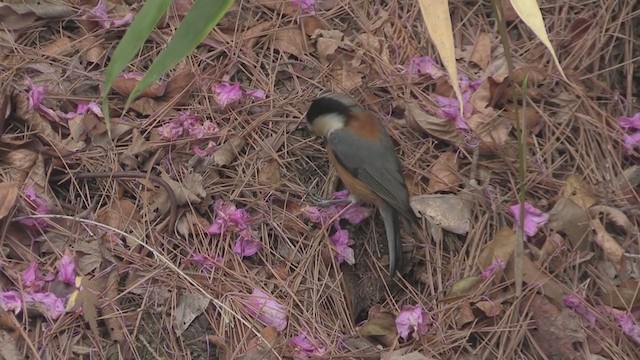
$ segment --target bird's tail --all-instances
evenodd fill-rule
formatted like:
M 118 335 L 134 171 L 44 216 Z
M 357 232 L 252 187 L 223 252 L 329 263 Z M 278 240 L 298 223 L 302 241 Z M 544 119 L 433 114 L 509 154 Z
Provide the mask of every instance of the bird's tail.
M 390 263 L 389 268 L 389 272 L 392 279 L 395 275 L 397 270 L 402 268 L 403 262 L 403 256 L 399 216 L 396 210 L 386 204 L 384 204 L 378 207 L 385 227 L 388 244 L 389 258 Z

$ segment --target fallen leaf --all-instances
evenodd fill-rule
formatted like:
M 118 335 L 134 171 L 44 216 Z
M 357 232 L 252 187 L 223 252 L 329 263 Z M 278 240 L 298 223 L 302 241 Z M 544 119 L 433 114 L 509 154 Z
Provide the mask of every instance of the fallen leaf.
M 343 39 L 344 35 L 341 31 L 335 30 L 319 30 L 313 35 L 316 39 L 316 50 L 318 54 L 319 59 L 324 62 L 328 62 L 332 60 L 332 56 L 334 55 L 336 51 L 343 43 Z
M 553 230 L 561 232 L 565 234 L 569 240 L 574 250 L 585 251 L 589 250 L 589 243 L 587 240 L 587 235 L 590 230 L 589 221 L 590 219 L 587 210 L 577 204 L 572 200 L 568 198 L 560 198 L 549 212 L 549 216 L 548 227 Z
M 38 18 L 48 19 L 57 18 L 68 18 L 76 14 L 76 11 L 70 6 L 63 3 L 51 2 L 46 2 L 39 0 L 24 0 L 17 3 L 12 3 L 4 2 L 0 3 L 0 19 L 3 29 L 10 30 L 17 30 L 32 26 Z
M 427 174 L 429 181 L 427 189 L 431 193 L 435 193 L 441 191 L 454 191 L 461 182 L 461 179 L 458 173 L 459 162 L 455 153 L 451 152 L 443 152 L 440 156 L 433 164 L 433 165 L 429 170 Z
M 161 177 L 171 188 L 175 194 L 178 205 L 194 204 L 198 204 L 203 200 L 206 195 L 202 179 L 202 175 L 197 173 L 188 173 L 179 181 L 174 180 L 166 173 L 162 172 Z
M 376 36 L 364 33 L 357 37 L 356 45 L 360 45 L 362 49 L 364 49 L 367 54 L 374 54 L 381 59 L 383 63 L 387 64 L 390 63 L 390 56 L 389 51 L 386 40 L 381 37 Z
M 276 160 L 270 160 L 262 162 L 258 165 L 258 179 L 260 183 L 267 185 L 278 185 L 281 181 L 281 174 L 280 163 Z
M 213 153 L 212 158 L 213 163 L 217 166 L 227 166 L 231 164 L 237 157 L 239 151 L 246 145 L 246 141 L 242 138 L 237 136 L 231 138 L 221 146 Z
M 432 195 L 425 195 L 415 196 L 410 199 L 410 204 L 414 211 L 426 218 L 432 223 L 437 225 L 448 231 L 461 235 L 465 234 L 469 231 L 471 223 L 471 212 L 469 202 L 464 200 L 457 195 L 453 194 L 434 194 Z
M 480 301 L 475 304 L 476 307 L 482 311 L 488 317 L 494 317 L 502 313 L 503 309 L 503 308 L 502 304 L 496 301 Z
M 536 288 L 540 288 L 543 295 L 553 300 L 560 307 L 563 303 L 563 297 L 568 291 L 560 282 L 546 272 L 539 268 L 539 265 L 535 263 L 526 256 L 522 258 L 523 262 L 523 280 L 530 286 Z M 505 273 L 509 278 L 509 280 L 514 280 L 513 271 L 513 261 L 507 267 Z
M 511 120 L 505 117 L 499 116 L 494 112 L 490 114 L 486 113 L 476 113 L 466 120 L 467 123 L 474 133 L 478 135 L 480 139 L 480 154 L 485 155 L 492 154 L 502 149 L 504 151 L 505 146 L 509 140 L 509 134 L 513 126 Z
M 46 55 L 53 56 L 63 55 L 71 51 L 71 44 L 72 44 L 70 39 L 66 37 L 60 37 L 46 46 L 41 52 Z
M 483 32 L 478 35 L 478 37 L 476 40 L 472 51 L 468 60 L 478 65 L 482 70 L 485 70 L 489 64 L 491 59 L 492 49 L 492 43 L 491 45 L 492 38 L 491 34 Z
M 581 358 L 580 353 L 575 350 L 574 343 L 584 343 L 587 338 L 582 324 L 576 313 L 566 307 L 561 311 L 545 297 L 540 295 L 534 295 L 530 303 L 525 301 L 521 304 L 529 303 L 529 310 L 536 325 L 536 329 L 532 331 L 533 338 L 536 340 L 537 346 L 548 358 L 576 359 Z
M 302 59 L 307 52 L 304 37 L 302 31 L 296 28 L 290 28 L 288 29 L 283 29 L 276 31 L 274 37 L 273 46 L 281 52 L 291 54 L 301 59 Z
M 501 261 L 505 264 L 508 264 L 512 259 L 515 247 L 515 233 L 511 227 L 503 226 L 496 234 L 492 240 L 483 247 L 478 257 L 478 264 L 481 272 L 496 261 Z
M 326 30 L 328 29 L 326 25 L 319 18 L 315 16 L 305 16 L 300 19 L 302 23 L 302 28 L 305 34 L 309 36 L 314 36 L 317 30 Z
M 98 286 L 86 277 L 76 277 L 76 291 L 70 296 L 67 304 L 66 311 L 76 310 L 80 308 L 82 309 L 82 316 L 88 324 L 94 336 L 99 336 L 99 332 L 97 320 L 98 316 L 97 309 L 99 305 L 97 294 L 100 292 Z
M 15 205 L 18 193 L 18 186 L 14 183 L 6 182 L 2 182 L 0 185 L 0 219 L 1 219 L 8 215 L 13 207 Z
M 631 309 L 640 306 L 640 283 L 636 280 L 631 279 L 624 282 L 616 287 L 612 287 L 607 290 L 605 294 L 600 297 L 601 301 L 606 305 L 616 308 L 623 309 Z
M 413 122 L 420 129 L 430 135 L 455 145 L 462 145 L 464 141 L 462 134 L 456 127 L 454 122 L 449 120 L 440 118 L 430 115 L 426 112 L 415 102 L 410 102 L 405 105 L 407 112 L 407 122 Z
M 251 339 L 248 346 L 245 354 L 235 359 L 237 360 L 273 360 L 278 359 L 271 348 L 275 346 L 279 336 L 277 329 L 272 326 L 268 326 L 262 329 L 260 333 L 264 339 L 264 341 L 257 336 Z
M 100 209 L 97 213 L 97 217 L 99 221 L 109 226 L 117 229 L 124 230 L 132 228 L 134 224 L 137 224 L 140 218 L 140 212 L 136 209 L 136 205 L 131 200 L 125 199 L 120 199 L 112 202 L 107 207 Z
M 455 314 L 455 324 L 458 329 L 462 328 L 463 326 L 476 320 L 476 316 L 474 314 L 469 301 L 464 300 L 457 306 Z
M 35 165 L 39 155 L 31 150 L 25 149 L 16 149 L 3 156 L 1 160 L 6 166 L 6 172 L 9 180 L 17 185 L 23 184 L 27 178 L 31 169 Z
M 189 68 L 187 67 L 180 70 L 173 74 L 167 82 L 165 91 L 163 95 L 163 99 L 175 101 L 176 105 L 180 105 L 188 103 L 189 98 L 191 94 L 189 87 L 196 78 L 196 74 Z
M 589 210 L 589 214 L 593 217 L 597 217 L 600 215 L 605 215 L 605 224 L 609 221 L 625 231 L 628 234 L 632 234 L 636 231 L 633 225 L 627 216 L 621 211 L 615 208 L 603 205 L 592 206 Z
M 174 313 L 173 322 L 173 328 L 177 336 L 179 336 L 188 328 L 195 318 L 202 314 L 209 304 L 210 300 L 209 298 L 201 294 L 194 292 L 193 293 L 187 292 L 183 292 L 180 296 Z
M 360 67 L 355 67 L 348 62 L 342 62 L 344 63 L 334 65 L 331 70 L 331 87 L 334 92 L 345 92 L 347 93 L 361 86 L 363 82 L 364 71 L 362 71 Z
M 568 198 L 572 199 L 575 203 L 585 209 L 589 208 L 596 203 L 595 199 L 591 194 L 586 185 L 578 176 L 574 175 L 570 175 L 566 180 L 565 186 L 561 190 L 561 195 Z
M 106 54 L 106 49 L 102 46 L 100 41 L 96 38 L 92 36 L 87 36 L 79 41 L 78 47 L 81 56 L 85 60 L 91 63 L 102 63 Z
M 396 340 L 397 336 L 398 336 L 395 321 L 395 316 L 389 312 L 380 310 L 379 306 L 374 306 L 369 311 L 369 317 L 363 326 L 358 329 L 358 334 L 364 337 L 374 337 L 379 341 L 386 346 L 392 346 Z
M 470 276 L 457 281 L 453 284 L 447 293 L 445 299 L 449 299 L 448 300 L 472 295 L 479 289 L 483 282 L 482 277 L 476 276 Z
M 606 230 L 599 220 L 595 219 L 590 221 L 591 228 L 595 231 L 594 241 L 603 251 L 606 259 L 612 262 L 619 274 L 623 274 L 626 272 L 626 268 L 624 260 L 624 249 L 618 243 Z
M 120 94 L 124 96 L 129 96 L 134 89 L 138 84 L 140 80 L 136 78 L 127 78 L 120 76 L 113 81 L 112 85 L 112 89 Z M 157 98 L 163 96 L 165 92 L 166 88 L 166 82 L 159 82 L 157 81 L 148 87 L 143 90 L 137 98 L 144 98 L 148 97 L 153 98 Z

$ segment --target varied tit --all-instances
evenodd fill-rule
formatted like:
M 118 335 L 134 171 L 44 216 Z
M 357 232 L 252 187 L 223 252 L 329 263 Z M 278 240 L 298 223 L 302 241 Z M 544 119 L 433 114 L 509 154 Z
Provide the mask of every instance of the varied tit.
M 307 121 L 312 131 L 326 140 L 328 159 L 335 168 L 339 177 L 350 192 L 353 200 L 360 200 L 377 206 L 385 226 L 390 259 L 389 276 L 394 277 L 396 271 L 402 267 L 403 257 L 399 221 L 401 216 L 408 220 L 412 226 L 417 226 L 418 220 L 410 205 L 409 195 L 399 160 L 396 154 L 393 142 L 380 121 L 371 113 L 358 106 L 353 100 L 342 94 L 325 94 L 313 101 L 306 115 Z

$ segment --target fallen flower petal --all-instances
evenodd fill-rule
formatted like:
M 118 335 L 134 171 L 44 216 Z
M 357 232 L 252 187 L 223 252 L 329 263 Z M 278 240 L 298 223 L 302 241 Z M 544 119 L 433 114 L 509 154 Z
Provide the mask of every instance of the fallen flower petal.
M 527 236 L 531 236 L 535 235 L 540 228 L 549 221 L 549 214 L 545 213 L 538 209 L 528 202 L 525 202 L 524 207 L 525 212 L 524 217 L 524 230 Z M 509 209 L 511 213 L 514 217 L 516 222 L 516 226 L 519 226 L 520 218 L 520 204 L 517 204 L 510 207 Z
M 572 294 L 563 296 L 563 301 L 566 306 L 574 311 L 578 314 L 582 316 L 592 327 L 596 325 L 598 316 L 594 312 L 587 308 L 587 307 L 582 299 L 576 295 Z
M 291 0 L 292 5 L 297 8 L 301 9 L 304 13 L 309 14 L 315 14 L 316 4 L 316 0 Z
M 492 263 L 488 266 L 482 271 L 481 275 L 483 279 L 487 279 L 493 276 L 494 273 L 499 270 L 504 270 L 506 265 L 505 266 L 505 262 L 501 259 L 498 259 L 498 260 Z
M 246 230 L 241 232 L 241 233 L 236 240 L 233 247 L 234 252 L 242 257 L 248 257 L 253 255 L 257 253 L 262 247 L 260 242 L 253 237 L 249 230 Z
M 74 286 L 75 285 L 76 273 L 75 263 L 70 251 L 68 249 L 61 259 L 59 264 L 58 277 L 59 280 L 66 284 Z
M 118 27 L 126 25 L 130 23 L 133 19 L 133 13 L 128 13 L 121 19 L 109 19 L 106 9 L 106 0 L 99 0 L 97 5 L 93 8 L 90 11 L 86 16 L 87 19 L 94 20 L 98 22 L 103 29 L 108 29 L 112 27 Z
M 213 269 L 217 265 L 221 264 L 223 261 L 222 257 L 216 255 L 210 256 L 203 254 L 194 254 L 185 260 L 189 263 L 193 263 L 197 264 L 206 269 Z
M 206 157 L 212 155 L 218 147 L 217 146 L 213 141 L 209 141 L 207 146 L 203 149 L 199 146 L 195 146 L 192 148 L 192 152 L 196 155 L 202 157 Z
M 0 308 L 6 311 L 12 311 L 16 314 L 18 314 L 22 307 L 22 298 L 18 292 L 10 290 L 12 291 L 0 292 Z
M 414 57 L 403 67 L 405 72 L 407 72 L 413 76 L 424 74 L 429 75 L 432 79 L 437 79 L 441 77 L 445 74 L 443 70 L 435 63 L 431 57 L 427 56 L 419 57 Z
M 628 152 L 632 152 L 636 147 L 640 147 L 640 131 L 629 135 L 630 134 L 625 134 L 623 137 L 623 144 L 625 148 L 626 148 Z
M 316 356 L 323 356 L 327 350 L 324 346 L 318 345 L 304 332 L 300 332 L 298 335 L 290 339 L 290 342 L 295 348 L 293 355 L 293 358 L 297 360 L 301 360 Z
M 408 338 L 410 333 L 413 333 L 413 338 L 417 339 L 420 336 L 426 334 L 429 328 L 430 322 L 429 315 L 422 306 L 418 305 L 415 306 L 411 305 L 404 305 L 402 311 L 397 316 L 395 322 L 399 336 L 405 340 Z
M 619 125 L 622 129 L 626 130 L 631 128 L 636 129 L 640 129 L 640 112 L 639 112 L 634 115 L 630 117 L 620 117 L 619 120 Z
M 336 259 L 339 264 L 346 262 L 350 265 L 355 264 L 355 257 L 354 250 L 349 247 L 350 240 L 348 230 L 340 229 L 334 234 L 330 238 L 336 249 Z
M 214 96 L 217 103 L 222 107 L 226 107 L 226 106 L 239 100 L 242 96 L 242 91 L 239 83 L 222 82 L 214 85 L 213 88 Z
M 245 91 L 246 95 L 255 99 L 263 100 L 266 99 L 266 94 L 264 90 L 258 89 L 251 89 Z
M 248 301 L 245 305 L 246 310 L 253 316 L 254 316 L 265 325 L 274 327 L 279 331 L 283 331 L 287 325 L 287 319 L 285 307 L 268 294 L 260 289 L 254 288 L 252 294 L 248 297 Z
M 54 277 L 52 273 L 45 277 L 41 274 L 38 269 L 37 262 L 33 261 L 22 273 L 21 276 L 22 285 L 25 290 L 32 292 L 39 291 L 42 287 L 46 281 L 51 281 Z
M 65 312 L 65 308 L 63 299 L 59 298 L 54 294 L 50 292 L 42 292 L 40 293 L 25 294 L 24 299 L 26 304 L 36 305 L 39 310 L 46 316 L 53 320 L 57 319 Z

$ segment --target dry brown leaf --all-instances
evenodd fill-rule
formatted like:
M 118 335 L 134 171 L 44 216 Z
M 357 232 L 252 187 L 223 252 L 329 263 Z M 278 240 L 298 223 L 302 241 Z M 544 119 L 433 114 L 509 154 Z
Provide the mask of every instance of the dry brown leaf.
M 202 314 L 209 304 L 210 300 L 208 297 L 196 292 L 183 292 L 180 296 L 174 312 L 173 323 L 173 329 L 176 333 L 178 337 L 188 328 L 195 318 Z
M 246 144 L 245 138 L 237 137 L 237 136 L 231 138 L 213 153 L 212 158 L 213 163 L 217 166 L 227 166 L 231 164 L 237 157 L 238 153 Z
M 0 219 L 1 219 L 8 215 L 15 204 L 17 199 L 18 191 L 17 183 L 3 182 L 0 185 Z
M 563 297 L 567 291 L 565 287 L 557 280 L 539 267 L 539 265 L 535 263 L 525 256 L 523 259 L 523 280 L 530 286 L 540 288 L 543 295 L 553 300 L 558 306 L 562 306 L 563 302 Z M 513 262 L 507 266 L 507 271 L 504 272 L 509 276 L 510 281 L 514 279 L 513 272 Z
M 89 274 L 98 269 L 102 263 L 103 258 L 103 254 L 101 249 L 100 244 L 96 239 L 92 241 L 87 241 L 77 242 L 73 249 L 77 252 L 85 253 L 83 254 L 78 254 L 77 268 L 80 274 L 85 275 Z
M 407 354 L 405 349 L 401 349 L 395 351 L 390 354 L 388 358 L 384 357 L 389 360 L 433 360 L 436 359 L 432 357 L 428 357 L 416 351 L 408 353 Z
M 265 339 L 266 343 L 257 336 L 251 339 L 248 346 L 245 354 L 235 359 L 237 360 L 274 360 L 279 358 L 275 356 L 273 349 L 272 351 L 269 347 L 275 347 L 279 336 L 277 329 L 271 326 L 267 326 L 260 331 L 261 336 Z
M 457 186 L 461 183 L 461 179 L 458 173 L 459 162 L 455 153 L 451 152 L 446 152 L 441 154 L 439 158 L 435 161 L 433 165 L 429 170 L 427 176 L 429 180 L 428 187 L 428 192 L 433 193 L 441 191 L 455 191 Z
M 370 309 L 368 318 L 364 325 L 358 329 L 358 334 L 364 337 L 374 337 L 383 344 L 387 346 L 392 346 L 396 340 L 398 335 L 395 323 L 395 316 L 391 313 L 382 310 L 380 306 L 376 305 Z
M 426 112 L 415 102 L 410 102 L 405 105 L 407 112 L 407 120 L 410 124 L 412 121 L 415 126 L 430 135 L 455 145 L 462 145 L 464 141 L 462 134 L 456 127 L 454 122 L 446 119 L 443 119 L 430 115 Z
M 189 87 L 196 77 L 196 75 L 190 68 L 186 67 L 173 74 L 171 78 L 167 82 L 163 98 L 167 100 L 173 100 L 177 97 L 176 105 L 180 105 L 187 104 L 191 93 Z
M 0 348 L 0 358 L 8 360 L 21 360 L 25 359 L 18 347 L 17 339 L 4 329 L 0 328 L 0 344 L 3 344 Z M 0 309 L 0 313 L 8 313 L 1 309 Z
M 166 173 L 162 172 L 161 177 L 171 188 L 175 194 L 178 205 L 194 204 L 198 204 L 203 200 L 206 195 L 202 179 L 202 175 L 197 173 L 188 173 L 179 181 L 174 180 Z
M 464 278 L 455 282 L 448 291 L 445 298 L 449 300 L 452 299 L 469 296 L 474 294 L 481 286 L 483 281 L 482 277 L 473 276 Z
M 343 44 L 344 35 L 341 31 L 337 30 L 318 30 L 312 35 L 316 40 L 316 50 L 318 54 L 319 59 L 324 62 L 330 61 L 338 48 L 340 48 Z
M 288 29 L 282 29 L 275 32 L 274 37 L 273 46 L 281 52 L 291 54 L 299 58 L 300 59 L 304 58 L 305 54 L 307 53 L 307 49 L 302 31 L 296 28 L 290 28 Z
M 489 64 L 491 60 L 492 50 L 492 37 L 489 33 L 481 32 L 477 38 L 472 51 L 468 60 L 478 65 L 482 70 L 485 70 Z
M 327 30 L 328 28 L 318 17 L 314 16 L 306 16 L 299 19 L 302 21 L 302 28 L 304 32 L 307 36 L 313 36 L 317 30 Z
M 601 301 L 606 305 L 616 308 L 623 309 L 629 309 L 640 306 L 640 282 L 631 279 L 624 282 L 616 287 L 610 287 L 605 294 L 600 297 Z
M 542 352 L 550 358 L 577 359 L 581 358 L 580 353 L 575 350 L 574 345 L 577 342 L 582 343 L 586 341 L 587 337 L 582 324 L 576 313 L 566 307 L 561 311 L 543 296 L 539 295 L 534 295 L 529 310 L 536 325 L 536 329 L 532 331 L 533 336 Z
M 503 305 L 500 303 L 496 301 L 480 301 L 475 304 L 476 307 L 482 311 L 488 317 L 494 317 L 502 313 L 503 309 Z
M 562 188 L 561 193 L 562 196 L 567 197 L 573 200 L 577 205 L 581 206 L 585 210 L 589 208 L 596 203 L 595 199 L 591 194 L 587 186 L 578 176 L 574 175 L 570 175 L 566 180 L 566 185 Z
M 493 239 L 482 248 L 477 261 L 481 272 L 496 261 L 502 261 L 506 266 L 512 259 L 515 247 L 515 233 L 511 227 L 504 226 L 498 231 Z
M 471 216 L 470 203 L 458 196 L 453 194 L 435 194 L 433 195 L 425 195 L 415 196 L 410 199 L 410 204 L 414 211 L 427 219 L 430 223 L 435 224 L 450 232 L 463 235 L 469 231 L 471 222 Z
M 625 214 L 621 211 L 615 208 L 603 205 L 595 205 L 590 208 L 589 212 L 592 217 L 597 217 L 602 214 L 606 215 L 605 219 L 605 223 L 610 222 L 614 224 L 618 227 L 624 230 L 628 234 L 632 234 L 636 231 L 634 226 Z
M 474 133 L 478 135 L 481 141 L 480 146 L 480 154 L 485 155 L 491 154 L 505 147 L 509 140 L 509 133 L 513 127 L 512 122 L 507 118 L 494 114 L 480 113 L 474 113 L 467 121 L 467 123 Z
M 144 97 L 136 100 L 131 104 L 131 109 L 143 115 L 150 115 L 158 112 L 162 108 L 167 106 L 165 101 L 153 99 L 153 98 Z M 167 116 L 173 116 L 173 109 L 165 114 Z M 153 131 L 152 140 L 154 135 L 155 136 L 159 137 L 158 133 Z
M 342 66 L 338 64 L 332 67 L 331 74 L 331 87 L 334 92 L 349 92 L 361 86 L 363 82 L 363 78 L 365 71 L 363 71 L 361 67 L 355 66 L 348 62 L 343 62 Z
M 46 2 L 38 0 L 26 0 L 15 3 L 0 2 L 0 19 L 3 29 L 12 30 L 17 30 L 32 26 L 38 18 L 48 19 L 55 18 L 67 18 L 76 14 L 76 11 L 70 6 L 64 3 L 52 2 Z
M 106 54 L 106 49 L 102 46 L 100 41 L 96 38 L 92 36 L 87 36 L 79 41 L 78 47 L 81 55 L 83 59 L 91 63 L 102 63 Z
M 191 235 L 196 234 L 200 234 L 210 226 L 210 222 L 205 219 L 197 214 L 191 212 L 187 212 L 179 218 L 176 225 L 176 229 L 179 234 L 187 238 Z
M 133 90 L 138 84 L 140 80 L 133 78 L 125 78 L 120 76 L 116 78 L 113 82 L 112 87 L 115 91 L 124 96 L 129 96 Z M 163 96 L 165 92 L 166 88 L 166 82 L 156 82 L 143 90 L 137 98 L 147 98 L 145 97 L 155 98 Z
M 51 56 L 63 55 L 72 50 L 70 45 L 72 44 L 70 39 L 66 37 L 61 37 L 46 46 L 42 51 L 43 54 Z
M 108 206 L 100 210 L 97 215 L 99 221 L 111 227 L 121 230 L 132 228 L 132 225 L 138 222 L 140 218 L 140 212 L 136 209 L 136 205 L 131 200 L 125 199 L 120 199 L 115 201 L 114 201 Z
M 386 40 L 380 37 L 365 33 L 358 36 L 358 42 L 365 51 L 365 54 L 375 54 L 380 57 L 383 63 L 387 64 L 390 63 L 390 56 L 389 51 Z
M 258 166 L 258 179 L 261 184 L 270 185 L 278 185 L 281 181 L 281 174 L 280 163 L 274 159 L 262 162 Z
M 612 262 L 620 275 L 627 271 L 624 256 L 624 249 L 618 243 L 606 230 L 599 220 L 594 219 L 590 221 L 591 228 L 595 231 L 594 241 L 603 251 L 606 259 Z
M 589 243 L 587 240 L 587 235 L 590 231 L 589 222 L 589 218 L 587 210 L 579 206 L 572 200 L 568 198 L 560 198 L 549 212 L 549 218 L 548 227 L 553 230 L 563 232 L 569 240 L 574 250 L 585 251 L 589 250 Z
M 471 306 L 469 301 L 464 300 L 457 306 L 455 314 L 455 324 L 458 329 L 462 328 L 463 326 L 476 320 L 476 316 L 474 314 Z
M 2 161 L 6 166 L 6 172 L 10 181 L 14 182 L 17 186 L 21 187 L 24 183 L 28 176 L 30 171 L 38 159 L 38 154 L 30 150 L 24 149 L 18 149 L 12 151 L 5 155 Z
M 290 1 L 276 0 L 257 0 L 257 3 L 269 9 L 279 11 L 286 15 L 293 16 L 297 14 L 299 10 L 295 7 L 294 7 Z

